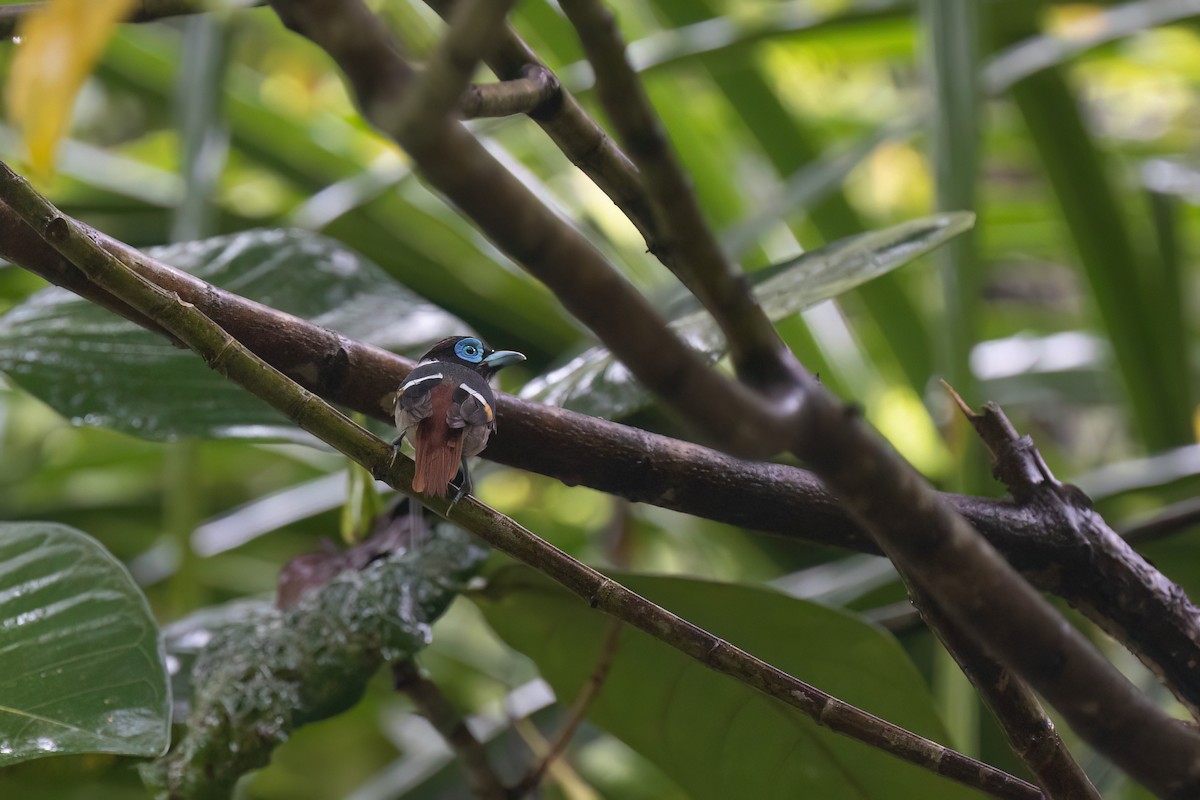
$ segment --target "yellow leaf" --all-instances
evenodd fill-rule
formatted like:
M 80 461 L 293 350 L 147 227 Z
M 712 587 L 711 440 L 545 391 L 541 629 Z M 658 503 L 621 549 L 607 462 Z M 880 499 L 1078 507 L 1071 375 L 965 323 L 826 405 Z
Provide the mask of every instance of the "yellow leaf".
M 9 117 L 21 128 L 31 164 L 35 171 L 45 174 L 52 170 L 57 146 L 67 129 L 76 96 L 116 25 L 127 15 L 137 0 L 49 0 L 24 17 L 19 32 L 20 44 L 10 70 L 7 91 Z

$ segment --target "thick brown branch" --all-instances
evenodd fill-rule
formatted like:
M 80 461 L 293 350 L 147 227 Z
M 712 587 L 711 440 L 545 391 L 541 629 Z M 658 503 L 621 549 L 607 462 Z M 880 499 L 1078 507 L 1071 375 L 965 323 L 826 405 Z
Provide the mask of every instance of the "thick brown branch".
M 743 273 L 724 254 L 699 205 L 698 200 L 639 79 L 627 61 L 624 44 L 611 13 L 597 0 L 562 0 L 562 7 L 575 27 L 596 74 L 597 92 L 624 144 L 641 173 L 662 232 L 676 251 L 676 272 L 716 320 L 726 338 L 738 376 L 753 386 L 791 395 L 801 369 L 758 304 Z
M 405 115 L 396 113 L 405 89 L 406 71 L 390 62 L 402 63 L 380 23 L 359 0 L 271 0 L 283 19 L 339 60 L 347 58 L 346 74 L 369 119 L 395 138 L 410 154 L 424 179 L 458 206 L 498 247 L 546 285 L 575 317 L 592 329 L 639 380 L 696 427 L 731 452 L 756 456 L 774 454 L 790 434 L 794 397 L 784 402 L 769 400 L 721 375 L 675 335 L 658 313 L 580 232 L 562 221 L 457 122 L 439 126 L 403 125 Z M 365 62 L 378 61 L 369 78 L 359 76 Z
M 950 620 L 1000 663 L 1022 677 L 1066 718 L 1079 735 L 1145 786 L 1166 799 L 1200 797 L 1200 734 L 1176 721 L 1144 696 L 999 555 L 964 519 L 944 504 L 925 481 L 869 428 L 855 409 L 846 408 L 820 387 L 812 387 L 805 400 L 806 423 L 795 443 L 796 449 L 873 535 L 908 583 L 929 594 Z

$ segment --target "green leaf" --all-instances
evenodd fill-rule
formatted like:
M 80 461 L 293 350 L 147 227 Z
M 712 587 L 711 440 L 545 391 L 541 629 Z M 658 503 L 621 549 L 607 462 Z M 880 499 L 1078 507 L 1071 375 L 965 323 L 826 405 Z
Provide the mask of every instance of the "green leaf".
M 0 371 L 75 423 L 102 426 L 149 439 L 162 440 L 186 436 L 212 438 L 247 437 L 296 437 L 302 435 L 281 414 L 208 368 L 199 357 L 65 290 L 53 288 L 40 292 L 0 318 Z M 440 338 L 467 331 L 466 324 L 395 283 L 374 264 L 331 239 L 299 230 L 259 230 L 147 250 L 151 255 L 218 286 L 359 340 L 415 356 Z
M 96 541 L 80 531 L 50 522 L 0 523 L 0 662 L 5 666 L 0 681 L 0 766 L 49 755 L 100 752 L 142 756 L 159 756 L 169 744 L 170 694 L 157 627 L 144 597 L 122 564 Z
M 756 296 L 769 318 L 776 323 L 806 308 L 836 296 L 907 263 L 971 227 L 975 215 L 968 213 L 949 213 L 907 222 L 893 227 L 843 239 L 751 275 Z M 526 385 L 520 396 L 601 417 L 621 417 L 650 404 L 650 395 L 605 347 L 592 347 Z M 690 345 L 715 361 L 726 351 L 725 343 L 711 317 L 700 310 L 675 317 L 671 327 Z
M 885 798 L 889 800 L 979 797 L 976 793 L 821 727 L 796 710 L 704 666 L 642 632 L 628 627 L 622 631 L 608 675 L 587 717 L 656 764 L 695 798 Z M 849 614 L 764 589 L 680 578 L 619 575 L 614 578 L 643 596 L 797 677 L 888 720 L 937 740 L 945 737 L 927 689 L 896 640 Z M 482 592 L 472 596 L 501 638 L 534 661 L 563 704 L 569 704 L 593 672 L 609 619 L 528 567 L 512 566 L 501 569 Z
M 142 768 L 142 776 L 159 798 L 226 798 L 242 774 L 266 764 L 273 750 L 301 726 L 341 713 L 360 699 L 370 678 L 384 662 L 411 657 L 430 642 L 430 624 L 440 616 L 485 558 L 486 552 L 467 532 L 442 525 L 437 535 L 418 547 L 375 560 L 360 570 L 344 570 L 323 586 L 306 593 L 286 612 L 262 602 L 237 601 L 227 612 L 209 609 L 164 630 L 172 653 L 185 664 L 191 662 L 187 733 L 169 755 Z

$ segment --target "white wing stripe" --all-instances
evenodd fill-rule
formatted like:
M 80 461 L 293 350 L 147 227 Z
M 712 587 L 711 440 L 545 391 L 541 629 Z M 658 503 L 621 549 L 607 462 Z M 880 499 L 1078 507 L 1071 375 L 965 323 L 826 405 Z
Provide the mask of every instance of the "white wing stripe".
M 482 394 L 468 386 L 465 383 L 460 385 L 461 390 L 462 389 L 472 396 L 485 408 L 490 408 L 490 405 Z
M 413 386 L 426 381 L 443 379 L 442 373 L 438 373 L 418 378 L 408 381 L 400 387 L 399 392 L 402 393 Z

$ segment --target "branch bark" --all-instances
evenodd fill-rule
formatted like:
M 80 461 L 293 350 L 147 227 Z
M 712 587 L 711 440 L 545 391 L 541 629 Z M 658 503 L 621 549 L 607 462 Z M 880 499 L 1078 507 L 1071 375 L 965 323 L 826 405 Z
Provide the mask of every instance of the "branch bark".
M 1062 741 L 1054 725 L 1027 684 L 992 658 L 964 631 L 936 606 L 936 602 L 918 588 L 912 592 L 912 599 L 929 626 L 937 631 L 937 635 L 968 678 L 1001 726 L 1011 748 L 1034 776 L 1049 800 L 1102 800 L 1100 795 Z
M 468 495 L 455 504 L 446 499 L 421 496 L 421 502 L 442 517 L 475 534 L 502 551 L 542 571 L 595 607 L 645 632 L 703 663 L 799 710 L 831 729 L 997 797 L 1025 800 L 1042 797 L 1036 787 L 869 714 L 796 679 L 652 603 L 578 561 Z M 41 232 L 47 242 L 82 271 L 90 281 L 166 329 L 200 355 L 211 368 L 257 395 L 303 428 L 371 471 L 372 475 L 406 494 L 411 492 L 413 462 L 257 357 L 196 307 L 140 276 L 91 237 L 87 230 L 59 212 L 5 165 L 0 164 L 0 196 L 29 226 Z

